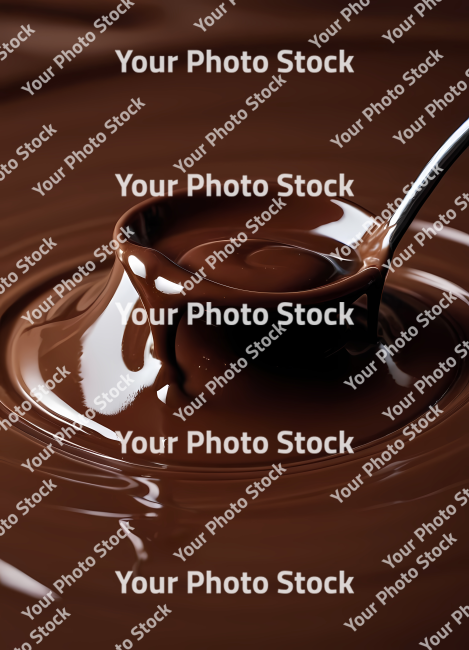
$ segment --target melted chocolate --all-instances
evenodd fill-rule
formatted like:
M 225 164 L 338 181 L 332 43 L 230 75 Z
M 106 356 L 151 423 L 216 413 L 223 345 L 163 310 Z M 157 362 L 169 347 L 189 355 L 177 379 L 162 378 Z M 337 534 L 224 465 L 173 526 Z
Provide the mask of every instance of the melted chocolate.
M 117 217 L 136 202 L 134 198 L 119 199 L 114 174 L 136 169 L 141 177 L 169 178 L 172 163 L 251 92 L 258 92 L 259 80 L 234 74 L 211 80 L 174 73 L 142 86 L 140 74 L 86 80 L 64 87 L 58 78 L 34 97 L 15 98 L 5 106 L 5 148 L 12 152 L 26 137 L 24 115 L 34 107 L 38 122 L 60 127 L 46 154 L 4 181 L 5 209 L 1 271 L 3 277 L 46 236 L 59 243 L 50 256 L 0 297 L 2 419 L 15 412 L 33 388 L 64 367 L 72 374 L 2 434 L 2 519 L 15 511 L 20 520 L 0 537 L 1 559 L 44 586 L 44 593 L 0 566 L 4 614 L 3 641 L 11 648 L 30 642 L 29 631 L 53 618 L 55 605 L 32 620 L 21 614 L 90 555 L 97 564 L 64 591 L 60 606 L 72 616 L 43 642 L 50 648 L 112 647 L 131 637 L 130 630 L 166 602 L 173 613 L 149 635 L 152 643 L 170 647 L 304 647 L 410 649 L 444 625 L 458 606 L 467 605 L 464 567 L 467 526 L 463 509 L 441 531 L 459 541 L 410 585 L 355 633 L 342 625 L 376 600 L 376 594 L 415 564 L 415 553 L 393 570 L 380 561 L 404 546 L 417 527 L 454 501 L 454 494 L 467 486 L 467 364 L 453 352 L 456 345 L 469 338 L 466 224 L 463 211 L 450 229 L 425 245 L 401 270 L 388 274 L 381 301 L 377 343 L 368 332 L 369 301 L 362 296 L 370 280 L 379 281 L 379 264 L 365 264 L 358 254 L 347 264 L 327 258 L 341 239 L 309 231 L 341 220 L 344 209 L 332 201 L 286 198 L 287 206 L 253 237 L 244 224 L 269 206 L 269 197 L 252 201 L 174 197 L 157 204 L 165 208 L 163 230 L 122 244 L 122 257 L 100 263 L 92 252 L 111 240 Z M 343 173 L 354 180 L 355 199 L 379 212 L 405 185 L 464 115 L 456 102 L 421 134 L 403 148 L 390 135 L 409 122 L 417 99 L 411 90 L 344 151 L 333 151 L 326 138 L 377 97 L 368 79 L 392 79 L 421 59 L 421 46 L 374 44 L 378 33 L 398 24 L 406 10 L 402 4 L 387 20 L 374 13 L 366 25 L 359 17 L 347 27 L 358 60 L 371 53 L 352 79 L 318 81 L 316 124 L 311 118 L 311 91 L 302 78 L 288 77 L 289 107 L 272 101 L 198 165 L 197 174 L 221 167 L 228 178 L 242 173 L 268 178 L 287 171 L 324 179 Z M 268 308 L 273 317 L 281 299 L 310 306 L 343 299 L 354 308 L 354 326 L 337 331 L 293 326 L 184 422 L 172 414 L 192 402 L 214 376 L 220 376 L 271 328 L 188 325 L 183 314 L 173 333 L 131 323 L 122 326 L 116 301 L 143 309 L 184 306 L 180 296 L 162 294 L 130 269 L 128 258 L 133 254 L 147 266 L 152 283 L 155 273 L 176 284 L 193 276 L 211 253 L 245 230 L 250 241 L 207 275 L 184 300 Z M 81 165 L 43 199 L 27 189 L 56 169 L 69 149 L 65 137 L 78 149 L 127 98 L 140 94 L 150 109 Z M 213 537 L 184 563 L 172 554 L 205 530 L 205 524 L 245 495 L 246 488 L 279 462 L 288 472 Z M 265 596 L 186 594 L 185 577 L 189 569 L 221 576 L 266 575 L 271 586 Z M 377 458 L 435 404 L 444 413 L 341 504 L 329 496 L 353 481 L 371 457 Z M 323 578 L 343 571 L 354 578 L 354 595 L 277 594 L 276 574 L 283 569 Z M 187 430 L 208 431 L 220 437 L 265 436 L 270 444 L 266 455 L 186 453 Z M 354 455 L 278 454 L 277 434 L 284 430 L 327 438 L 343 430 L 354 439 Z M 174 594 L 121 594 L 116 572 L 133 570 L 143 576 L 180 576 Z M 93 398 L 115 387 L 122 373 L 135 381 L 61 446 L 52 436 L 96 405 Z M 146 438 L 179 437 L 174 454 L 122 454 L 115 430 Z M 405 399 L 417 379 L 429 374 L 451 355 L 458 364 L 392 421 L 381 412 Z M 432 223 L 466 189 L 462 162 L 419 218 Z M 434 96 L 460 63 L 458 47 L 445 41 L 445 59 L 418 92 Z M 270 5 L 256 25 L 255 43 L 264 28 L 284 45 L 285 21 L 292 12 Z M 98 268 L 59 301 L 53 288 L 91 258 Z M 420 333 L 393 357 L 391 366 L 379 362 L 376 353 L 416 324 Z M 52 480 L 58 487 L 23 518 L 15 504 L 37 491 L 43 480 Z M 135 537 L 122 541 L 102 559 L 94 548 L 117 532 L 120 519 L 131 523 Z M 415 317 L 439 302 L 445 290 L 459 298 L 424 329 Z M 55 306 L 33 325 L 20 318 L 53 295 Z M 50 63 L 50 53 L 43 52 L 43 63 L 9 70 L 10 78 L 31 77 Z M 208 122 L 204 96 L 219 97 L 221 88 L 227 95 L 227 111 L 218 108 Z M 344 383 L 375 361 L 378 370 L 355 390 Z M 295 50 L 311 36 L 310 23 L 295 17 Z M 20 464 L 39 455 L 50 443 L 55 453 L 32 472 Z M 455 626 L 446 647 L 464 648 L 464 627 Z M 152 19 L 175 38 L 180 32 L 155 13 Z M 420 37 L 438 26 L 430 13 L 422 23 Z M 439 543 L 440 532 L 419 546 L 419 554 Z M 108 30 L 111 47 L 122 48 L 122 35 Z M 271 123 L 275 125 L 275 147 L 282 164 L 273 164 Z M 93 98 L 97 108 L 84 114 L 82 97 Z M 149 22 L 143 8 L 135 7 L 136 24 Z M 140 48 L 142 26 L 128 34 Z M 191 95 L 191 118 L 180 108 Z M 156 393 L 169 384 L 165 404 Z M 240 19 L 240 30 L 253 19 L 251 14 Z M 400 244 L 405 249 L 420 224 Z

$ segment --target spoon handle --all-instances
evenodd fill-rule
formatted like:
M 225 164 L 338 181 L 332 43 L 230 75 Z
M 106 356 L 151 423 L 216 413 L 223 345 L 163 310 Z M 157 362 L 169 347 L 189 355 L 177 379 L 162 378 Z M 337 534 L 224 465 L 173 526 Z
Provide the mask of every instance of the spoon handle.
M 388 238 L 391 255 L 393 254 L 402 237 L 424 203 L 449 169 L 457 159 L 469 145 L 469 118 L 457 129 L 436 153 L 424 168 L 401 204 L 394 214 L 389 224 Z M 439 168 L 436 174 L 435 167 Z

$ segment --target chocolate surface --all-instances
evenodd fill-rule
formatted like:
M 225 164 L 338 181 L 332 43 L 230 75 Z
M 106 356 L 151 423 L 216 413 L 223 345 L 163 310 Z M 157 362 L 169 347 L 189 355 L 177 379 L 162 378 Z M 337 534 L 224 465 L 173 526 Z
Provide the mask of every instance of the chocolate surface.
M 291 293 L 313 292 L 356 274 L 360 260 L 336 268 L 325 256 L 335 250 L 338 240 L 305 232 L 340 219 L 343 209 L 329 199 L 284 197 L 287 206 L 232 256 L 206 275 L 218 289 L 212 294 L 201 281 L 186 299 L 238 307 L 244 302 L 273 311 L 269 327 L 216 327 L 179 321 L 172 345 L 155 354 L 148 325 L 123 324 L 115 302 L 130 302 L 138 308 L 180 306 L 177 297 L 145 293 L 143 279 L 131 274 L 127 255 L 138 249 L 149 270 L 158 250 L 178 284 L 197 272 L 207 256 L 244 230 L 247 220 L 269 208 L 271 196 L 248 201 L 190 199 L 147 246 L 132 240 L 121 243 L 122 261 L 108 245 L 119 233 L 116 222 L 141 199 L 121 196 L 115 173 L 149 179 L 178 178 L 181 191 L 186 179 L 172 164 L 195 149 L 209 132 L 269 81 L 271 75 L 187 73 L 181 64 L 172 75 L 120 75 L 114 49 L 127 47 L 143 54 L 180 53 L 193 45 L 227 55 L 244 51 L 268 55 L 273 72 L 278 49 L 319 51 L 306 41 L 339 17 L 340 3 L 324 9 L 276 2 L 237 6 L 209 34 L 188 26 L 214 9 L 210 4 L 187 5 L 176 20 L 168 6 L 139 3 L 97 43 L 33 97 L 18 88 L 46 68 L 52 57 L 74 40 L 64 28 L 82 31 L 100 14 L 115 9 L 114 3 L 63 9 L 49 3 L 50 18 L 41 13 L 44 29 L 4 62 L 3 147 L 6 159 L 50 122 L 59 132 L 2 182 L 3 199 L 1 277 L 15 270 L 20 278 L 0 295 L 2 420 L 28 399 L 34 407 L 2 433 L 1 519 L 16 512 L 19 521 L 0 537 L 0 578 L 5 647 L 20 648 L 34 628 L 51 619 L 58 606 L 72 615 L 43 642 L 50 648 L 112 647 L 132 637 L 129 631 L 165 604 L 173 611 L 143 642 L 175 647 L 281 647 L 412 648 L 441 628 L 466 601 L 466 514 L 453 495 L 467 487 L 467 362 L 454 349 L 468 338 L 467 213 L 454 203 L 466 190 L 466 156 L 453 167 L 400 244 L 396 256 L 413 243 L 417 254 L 387 276 L 380 312 L 377 344 L 368 337 L 366 300 L 355 303 L 354 324 L 329 339 L 330 333 L 294 325 L 254 361 L 246 356 L 245 347 L 267 335 L 276 319 L 277 292 L 296 304 Z M 199 162 L 193 172 L 225 178 L 275 178 L 282 173 L 302 174 L 305 179 L 353 178 L 354 202 L 378 215 L 417 175 L 424 163 L 466 116 L 463 95 L 404 146 L 391 138 L 466 72 L 461 56 L 464 9 L 450 1 L 440 4 L 394 46 L 379 37 L 412 12 L 404 3 L 368 8 L 323 48 L 354 53 L 355 75 L 286 75 L 287 85 Z M 329 142 L 436 47 L 445 58 L 342 150 Z M 81 149 L 109 118 L 125 109 L 133 96 L 147 103 L 144 109 L 43 197 L 29 189 L 52 175 L 71 151 Z M 211 570 L 214 576 L 266 576 L 270 588 L 265 595 L 186 593 L 186 572 Z M 277 594 L 279 571 L 301 572 L 305 576 L 353 575 L 354 594 Z M 354 436 L 354 454 L 278 454 L 277 434 L 284 430 L 309 436 Z M 187 453 L 188 430 L 221 437 L 264 436 L 270 444 L 265 454 Z M 133 571 L 142 577 L 179 576 L 173 594 L 123 594 L 115 572 Z M 244 355 L 249 365 L 183 422 L 172 414 L 194 401 L 210 380 Z M 393 569 L 381 560 L 399 551 L 422 525 L 452 503 L 458 511 Z M 179 437 L 172 454 L 122 454 L 115 430 L 146 438 Z M 97 562 L 33 621 L 22 613 L 89 556 Z M 184 562 L 175 555 L 243 496 L 249 505 Z M 414 566 L 419 576 L 382 607 L 375 595 Z M 458 216 L 440 233 L 420 247 L 414 236 L 452 208 Z M 24 276 L 15 263 L 39 247 L 44 236 L 58 244 Z M 245 490 L 279 463 L 288 471 L 253 501 Z M 416 563 L 417 556 L 437 546 L 445 533 L 459 540 L 425 570 Z M 59 367 L 71 372 L 40 403 L 28 396 L 31 388 L 53 377 Z M 23 518 L 15 504 L 37 492 L 44 479 L 58 486 Z M 384 364 L 375 354 L 414 325 L 419 333 Z M 457 364 L 420 395 L 412 386 L 452 356 Z M 134 380 L 101 414 L 93 398 L 115 387 L 123 374 Z M 402 439 L 405 447 L 369 478 L 361 468 Z M 59 299 L 54 289 L 91 260 L 97 268 Z M 98 414 L 61 445 L 53 436 L 91 408 Z M 122 520 L 135 530 L 102 558 L 95 546 L 115 535 Z M 437 304 L 448 291 L 458 298 L 425 327 L 415 318 Z M 412 440 L 402 432 L 432 408 L 443 412 Z M 8 14 L 13 38 L 24 20 L 33 23 L 32 2 Z M 343 625 L 376 602 L 377 613 L 355 632 Z M 467 636 L 463 621 L 444 642 L 446 648 L 463 649 Z M 392 420 L 381 413 L 404 400 L 412 389 L 416 400 Z M 54 306 L 32 324 L 21 318 L 51 297 Z M 329 496 L 349 485 L 360 473 L 364 483 L 341 502 Z M 355 389 L 345 383 L 375 361 L 377 370 Z M 22 465 L 51 445 L 54 453 L 32 472 Z M 229 302 L 221 285 L 256 294 L 252 302 L 240 297 Z M 6 565 L 14 567 L 45 587 L 31 591 Z M 156 393 L 169 384 L 165 404 Z M 177 211 L 178 196 L 163 201 Z

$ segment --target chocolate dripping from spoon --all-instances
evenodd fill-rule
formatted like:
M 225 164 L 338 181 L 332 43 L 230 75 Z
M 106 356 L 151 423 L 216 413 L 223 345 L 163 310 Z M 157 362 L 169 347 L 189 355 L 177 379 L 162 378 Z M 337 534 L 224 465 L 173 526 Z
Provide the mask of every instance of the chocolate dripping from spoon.
M 425 166 L 403 201 L 387 224 L 380 229 L 373 235 L 366 238 L 360 248 L 360 255 L 366 258 L 372 258 L 374 253 L 381 266 L 382 282 L 378 282 L 367 291 L 368 301 L 368 329 L 370 337 L 375 341 L 377 340 L 379 309 L 382 293 L 389 268 L 384 267 L 383 263 L 392 259 L 399 243 L 421 208 L 435 189 L 449 169 L 469 145 L 469 118 L 453 133 Z
M 116 228 L 131 226 L 137 230 L 137 235 L 126 242 L 118 254 L 147 311 L 153 308 L 176 308 L 178 315 L 173 324 L 151 326 L 154 354 L 164 365 L 155 388 L 167 390 L 171 384 L 180 387 L 182 378 L 176 359 L 175 348 L 176 332 L 188 301 L 209 301 L 221 307 L 238 307 L 245 302 L 254 301 L 255 305 L 270 308 L 283 301 L 299 300 L 305 305 L 329 306 L 342 300 L 348 307 L 366 293 L 368 300 L 368 343 L 377 341 L 379 309 L 387 272 L 383 264 L 391 259 L 402 237 L 422 206 L 450 167 L 469 144 L 469 119 L 441 147 L 425 167 L 389 223 L 378 228 L 374 234 L 365 235 L 356 250 L 361 261 L 357 271 L 323 286 L 316 286 L 304 291 L 254 291 L 228 286 L 203 277 L 191 294 L 184 296 L 182 284 L 190 277 L 191 272 L 159 250 L 159 234 L 163 223 L 173 220 L 172 211 L 181 214 L 192 209 L 183 195 L 169 199 L 150 200 L 133 208 L 121 218 Z M 345 209 L 351 203 L 342 200 L 333 202 Z M 434 171 L 438 165 L 441 170 L 437 175 Z M 324 258 L 330 258 L 328 254 L 318 253 Z M 340 228 L 340 222 L 334 222 L 334 227 Z M 190 202 L 199 200 L 195 197 Z

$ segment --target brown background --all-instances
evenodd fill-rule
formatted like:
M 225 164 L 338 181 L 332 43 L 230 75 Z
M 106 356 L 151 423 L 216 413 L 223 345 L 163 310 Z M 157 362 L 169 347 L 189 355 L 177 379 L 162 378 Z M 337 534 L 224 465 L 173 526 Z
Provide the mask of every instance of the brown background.
M 1 183 L 0 239 L 2 246 L 16 245 L 19 257 L 33 250 L 22 242 L 27 238 L 48 236 L 57 229 L 88 229 L 90 253 L 104 241 L 92 231 L 97 220 L 109 222 L 109 241 L 114 223 L 138 198 L 121 198 L 115 174 L 134 173 L 134 178 L 179 179 L 181 188 L 185 176 L 171 165 L 203 143 L 206 132 L 223 125 L 231 113 L 245 107 L 246 98 L 266 86 L 277 69 L 276 54 L 281 49 L 301 50 L 305 54 L 336 54 L 341 48 L 354 57 L 355 74 L 287 74 L 288 83 L 221 143 L 193 168 L 194 174 L 210 172 L 216 177 L 276 178 L 279 173 L 303 174 L 306 179 L 353 178 L 354 200 L 373 212 L 381 212 L 387 202 L 402 196 L 402 187 L 412 181 L 443 140 L 468 117 L 468 90 L 404 146 L 391 137 L 422 115 L 425 106 L 463 78 L 469 63 L 466 53 L 467 5 L 463 1 L 445 0 L 420 20 L 413 11 L 413 2 L 372 1 L 349 25 L 338 14 L 347 2 L 241 0 L 214 26 L 203 33 L 191 24 L 215 9 L 216 2 L 188 1 L 154 2 L 139 0 L 119 22 L 101 35 L 91 25 L 97 17 L 114 9 L 117 2 L 88 0 L 74 3 L 58 1 L 0 3 L 0 37 L 2 42 L 16 36 L 22 24 L 30 24 L 37 33 L 0 64 L 0 107 L 1 162 L 16 156 L 17 147 L 37 136 L 44 124 L 52 124 L 58 133 Z M 176 619 L 162 632 L 167 646 L 203 648 L 208 640 L 215 646 L 264 648 L 263 631 L 269 629 L 269 638 L 278 629 L 278 648 L 289 644 L 288 630 L 295 629 L 292 647 L 315 646 L 314 604 L 306 617 L 303 603 L 294 618 L 273 620 L 262 598 L 255 600 L 256 617 L 242 625 L 234 614 L 223 638 L 212 638 L 211 617 L 228 614 L 233 602 L 225 597 L 211 611 L 209 603 L 195 604 L 189 619 Z M 371 124 L 343 150 L 328 141 L 359 118 L 364 108 L 382 97 L 402 79 L 403 73 L 423 62 L 432 48 L 446 57 Z M 44 197 L 29 189 L 63 166 L 63 158 L 103 129 L 104 122 L 125 109 L 132 98 L 140 98 L 147 106 L 74 171 L 66 169 L 66 178 Z M 185 73 L 186 49 L 212 49 L 217 54 L 263 54 L 271 57 L 270 71 L 262 75 Z M 111 647 L 111 628 L 118 625 L 112 605 L 101 600 L 89 624 L 77 617 L 57 638 L 46 640 L 43 647 Z M 453 168 L 423 210 L 421 217 L 431 222 L 453 205 L 454 197 L 469 191 L 467 153 Z M 173 74 L 120 74 L 115 49 L 133 49 L 135 54 L 178 54 L 182 63 Z M 33 96 L 19 88 L 42 73 L 63 48 L 69 48 L 91 28 L 98 36 L 94 43 L 61 71 L 54 66 L 56 77 Z M 11 644 L 26 640 L 33 623 L 18 614 L 25 601 L 6 589 L 1 592 L 2 609 L 11 614 L 5 618 L 0 635 Z M 393 45 L 380 36 L 413 13 L 417 25 Z M 307 41 L 339 18 L 344 29 L 320 50 Z M 70 570 L 86 555 L 77 530 L 64 534 L 63 545 L 70 544 Z M 32 540 L 21 539 L 22 566 L 32 574 L 37 563 Z M 331 628 L 331 641 L 320 648 L 346 648 L 338 638 L 366 644 L 366 634 L 358 642 L 351 633 Z M 103 581 L 107 589 L 117 591 L 114 573 L 121 550 L 116 550 Z M 82 523 L 89 539 L 99 539 L 100 522 Z M 446 648 L 465 648 L 464 631 L 444 642 Z M 383 549 L 384 522 L 376 515 L 374 531 Z M 411 628 L 402 630 L 402 647 L 415 647 Z M 330 522 L 331 541 L 344 534 L 341 522 Z M 469 221 L 461 215 L 454 227 L 469 233 Z M 374 539 L 364 534 L 363 558 L 367 556 Z M 393 616 L 376 620 L 375 634 L 383 621 L 383 636 Z M 132 621 L 143 620 L 134 596 Z M 305 536 L 314 534 L 314 522 L 305 522 Z M 236 548 L 226 541 L 225 552 L 236 556 Z M 128 639 L 130 627 L 126 621 L 119 629 Z M 158 645 L 156 635 L 147 646 Z M 434 601 L 433 615 L 440 604 Z

